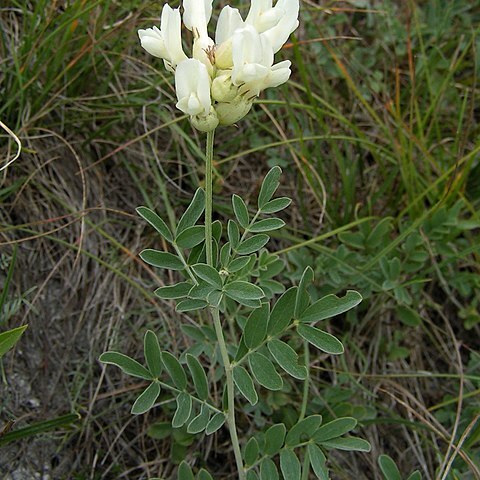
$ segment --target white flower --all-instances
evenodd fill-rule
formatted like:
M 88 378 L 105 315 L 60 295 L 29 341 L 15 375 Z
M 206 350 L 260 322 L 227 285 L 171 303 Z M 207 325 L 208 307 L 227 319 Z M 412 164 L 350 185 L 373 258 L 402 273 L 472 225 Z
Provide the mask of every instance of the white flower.
M 195 38 L 208 37 L 207 25 L 211 17 L 212 11 L 212 4 L 213 0 L 183 0 L 184 13 L 183 16 L 183 21 L 187 29 L 191 30 L 194 34 Z
M 212 0 L 184 0 L 183 5 L 184 9 L 183 20 L 186 27 L 193 32 L 194 36 L 193 53 L 193 57 L 203 63 L 207 68 L 209 74 L 213 74 L 213 67 L 212 63 L 214 46 L 214 41 L 209 37 L 208 32 L 207 25 L 211 17 L 212 11 Z
M 181 111 L 192 116 L 197 115 L 208 115 L 212 107 L 210 91 L 210 84 L 211 80 L 206 67 L 203 63 L 195 59 L 188 59 L 178 64 L 175 74 L 175 85 L 178 102 L 176 105 Z
M 215 42 L 217 46 L 221 45 L 224 42 L 230 40 L 236 30 L 244 26 L 244 22 L 238 9 L 231 8 L 230 6 L 225 6 L 221 11 L 218 20 L 216 30 L 215 38 Z
M 273 49 L 274 53 L 278 52 L 290 35 L 298 26 L 299 0 L 278 0 L 273 8 L 272 5 L 272 0 L 252 0 L 250 9 L 246 19 L 246 23 L 252 25 L 259 33 L 263 34 L 268 38 Z
M 285 61 L 273 66 L 274 56 L 273 50 L 269 42 L 268 38 L 258 33 L 254 27 L 247 24 L 244 28 L 236 30 L 232 38 L 233 63 L 232 76 L 232 81 L 236 86 L 241 86 L 240 93 L 245 93 L 251 97 L 257 96 L 262 90 L 267 88 L 277 86 L 287 81 L 290 75 L 290 61 Z
M 274 53 L 277 53 L 287 41 L 290 35 L 299 25 L 298 17 L 299 13 L 299 0 L 278 0 L 273 10 L 279 11 L 277 15 L 278 16 L 272 15 L 279 20 L 272 26 L 262 32 L 262 36 L 267 37 L 273 49 Z
M 183 51 L 181 36 L 181 18 L 179 9 L 173 10 L 167 3 L 162 10 L 161 23 L 161 28 L 154 27 L 152 28 L 139 30 L 138 33 L 142 47 L 149 53 L 154 56 L 164 59 L 165 66 L 169 71 L 174 71 L 177 64 L 186 59 L 187 57 Z

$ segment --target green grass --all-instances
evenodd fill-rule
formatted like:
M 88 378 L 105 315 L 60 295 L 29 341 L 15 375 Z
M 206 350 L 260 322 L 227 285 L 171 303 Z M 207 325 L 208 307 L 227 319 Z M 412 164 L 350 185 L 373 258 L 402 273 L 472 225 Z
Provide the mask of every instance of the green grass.
M 479 381 L 480 229 L 480 135 L 478 106 L 480 62 L 479 9 L 470 1 L 389 2 L 388 1 L 302 2 L 302 27 L 281 56 L 293 60 L 293 79 L 282 88 L 266 92 L 243 122 L 217 131 L 215 191 L 217 212 L 226 217 L 231 214 L 230 195 L 237 192 L 253 203 L 268 166 L 279 165 L 284 169 L 281 190 L 295 199 L 284 218 L 288 225 L 271 246 L 289 261 L 285 283 L 297 283 L 305 265 L 315 266 L 316 282 L 312 297 L 355 288 L 366 298 L 361 307 L 329 325 L 348 347 L 340 359 L 310 355 L 312 382 L 307 414 L 321 413 L 326 419 L 347 414 L 359 419 L 359 432 L 373 444 L 372 454 L 334 454 L 330 460 L 335 478 L 381 479 L 377 457 L 384 452 L 392 457 L 405 477 L 417 467 L 426 479 L 475 479 L 480 469 L 478 402 Z M 164 246 L 135 214 L 135 206 L 148 205 L 170 220 L 183 211 L 197 185 L 202 182 L 204 139 L 173 106 L 172 80 L 161 63 L 143 53 L 134 33 L 158 17 L 158 2 L 75 1 L 66 6 L 39 0 L 30 5 L 14 1 L 0 12 L 0 119 L 22 140 L 23 154 L 0 179 L 0 242 L 2 257 L 1 284 L 9 286 L 1 305 L 16 304 L 16 311 L 0 325 L 9 328 L 30 324 L 15 351 L 4 359 L 0 421 L 18 420 L 17 429 L 34 425 L 36 435 L 4 446 L 6 465 L 0 461 L 1 474 L 23 466 L 36 473 L 46 461 L 54 478 L 119 478 L 174 477 L 175 463 L 161 460 L 199 452 L 199 458 L 225 479 L 234 460 L 221 433 L 213 447 L 177 432 L 175 439 L 151 440 L 146 431 L 156 421 L 168 421 L 174 411 L 168 396 L 160 397 L 164 405 L 146 418 L 131 418 L 128 413 L 133 395 L 143 387 L 100 367 L 97 361 L 100 352 L 113 347 L 140 359 L 143 334 L 148 327 L 157 332 L 165 347 L 180 353 L 193 342 L 178 328 L 189 319 L 174 312 L 173 304 L 153 298 L 153 289 L 173 279 L 142 264 L 137 255 L 142 248 Z M 275 421 L 294 422 L 302 403 L 302 388 L 291 384 L 291 392 L 264 395 L 261 406 Z M 74 412 L 83 417 L 72 426 L 38 434 L 37 427 Z M 16 145 L 5 135 L 0 136 L 0 159 L 12 158 Z M 241 428 L 247 433 L 255 420 L 248 411 L 239 415 Z M 31 396 L 40 401 L 32 419 Z

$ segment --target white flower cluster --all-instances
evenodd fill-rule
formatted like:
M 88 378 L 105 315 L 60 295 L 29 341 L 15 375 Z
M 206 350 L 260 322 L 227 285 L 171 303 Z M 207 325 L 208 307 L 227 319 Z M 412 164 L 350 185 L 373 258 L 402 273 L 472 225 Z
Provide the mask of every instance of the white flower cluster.
M 163 59 L 167 69 L 175 73 L 175 84 L 178 101 L 176 107 L 191 117 L 192 124 L 199 130 L 206 132 L 213 130 L 219 125 L 231 125 L 245 116 L 251 108 L 253 100 L 266 88 L 279 86 L 289 79 L 291 61 L 284 61 L 274 65 L 274 54 L 278 52 L 298 25 L 299 0 L 278 0 L 273 7 L 273 0 L 252 0 L 247 17 L 243 19 L 238 9 L 225 6 L 219 16 L 214 40 L 209 37 L 207 26 L 212 14 L 212 0 L 183 0 L 183 23 L 193 34 L 192 58 L 187 57 L 182 46 L 180 9 L 173 9 L 166 3 L 163 8 L 160 29 L 156 27 L 139 30 L 141 45 L 150 54 Z

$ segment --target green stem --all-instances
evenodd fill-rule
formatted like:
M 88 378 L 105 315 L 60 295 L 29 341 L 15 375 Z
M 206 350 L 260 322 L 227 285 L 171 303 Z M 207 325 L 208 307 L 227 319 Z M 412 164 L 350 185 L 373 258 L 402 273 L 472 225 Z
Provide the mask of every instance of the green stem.
M 205 227 L 206 249 L 206 259 L 208 265 L 213 266 L 212 229 L 212 215 L 213 193 L 213 182 L 212 178 L 213 174 L 213 159 L 214 137 L 215 130 L 207 133 L 206 157 L 205 189 L 206 193 L 205 216 Z
M 237 433 L 235 415 L 235 408 L 234 385 L 232 370 L 225 342 L 218 308 L 211 308 L 215 328 L 226 376 L 227 388 L 227 394 L 228 406 L 227 421 L 233 448 L 239 476 L 239 480 L 245 480 L 245 470 L 243 464 L 241 452 Z
M 212 315 L 215 330 L 225 372 L 227 387 L 227 398 L 228 404 L 227 423 L 232 443 L 238 472 L 239 480 L 246 480 L 246 476 L 244 467 L 237 433 L 235 417 L 235 396 L 232 369 L 227 349 L 220 317 L 219 309 L 211 306 L 210 311 Z M 214 267 L 213 254 L 212 221 L 213 187 L 212 189 L 213 161 L 214 131 L 207 133 L 206 158 L 206 164 L 205 187 L 206 194 L 205 211 L 205 233 L 206 255 L 207 264 Z

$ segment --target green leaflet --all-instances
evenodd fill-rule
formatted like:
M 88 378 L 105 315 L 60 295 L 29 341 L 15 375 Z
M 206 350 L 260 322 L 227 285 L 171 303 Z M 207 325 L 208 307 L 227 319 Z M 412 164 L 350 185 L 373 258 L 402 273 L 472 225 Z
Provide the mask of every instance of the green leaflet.
M 310 440 L 321 424 L 322 420 L 322 415 L 313 415 L 303 419 L 291 428 L 288 433 L 285 440 L 285 445 L 290 447 L 294 447 L 301 443 L 305 442 Z
M 169 286 L 161 287 L 154 291 L 155 295 L 162 299 L 178 299 L 186 297 L 193 286 L 193 284 L 189 282 L 181 282 L 174 285 Z
M 161 352 L 159 344 L 158 339 L 154 332 L 149 330 L 145 333 L 144 340 L 144 353 L 148 368 L 153 377 L 158 378 L 161 374 L 163 369 L 163 365 L 161 357 Z
M 197 276 L 206 282 L 210 285 L 219 289 L 221 289 L 223 285 L 223 281 L 217 270 L 207 264 L 203 264 L 199 263 L 200 264 L 193 265 L 192 269 Z
M 244 453 L 243 455 L 245 462 L 246 466 L 252 465 L 256 462 L 259 452 L 259 448 L 258 443 L 255 437 L 251 437 L 247 443 L 245 447 Z
M 161 390 L 160 386 L 157 382 L 153 382 L 147 387 L 141 395 L 137 398 L 132 407 L 131 412 L 132 414 L 137 415 L 143 414 L 152 408 L 159 395 Z
M 202 225 L 197 225 L 189 227 L 184 230 L 176 237 L 175 242 L 180 248 L 190 249 L 198 245 L 205 240 L 205 227 Z
M 258 397 L 254 385 L 253 381 L 250 375 L 244 367 L 238 365 L 233 368 L 233 376 L 235 384 L 244 397 L 248 400 L 251 405 L 255 405 L 258 401 Z
M 175 428 L 179 428 L 183 426 L 187 421 L 191 415 L 192 405 L 192 399 L 190 395 L 182 391 L 176 398 L 177 406 L 172 422 L 172 426 Z
M 250 369 L 254 377 L 259 384 L 270 390 L 280 390 L 283 386 L 283 381 L 270 360 L 262 354 L 253 351 L 248 357 Z
M 0 334 L 0 358 L 10 349 L 16 344 L 26 329 L 27 325 L 13 329 L 9 330 Z
M 320 321 L 343 313 L 358 305 L 362 301 L 362 296 L 356 291 L 349 290 L 344 297 L 338 297 L 332 294 L 324 297 L 318 300 L 304 311 L 299 319 L 302 322 L 310 323 Z
M 194 480 L 194 476 L 191 467 L 184 461 L 182 461 L 179 467 L 178 472 L 178 480 Z
M 245 229 L 249 226 L 249 217 L 248 210 L 242 198 L 235 194 L 232 197 L 232 204 L 234 212 L 239 224 Z
M 207 400 L 209 393 L 207 376 L 203 367 L 200 363 L 197 358 L 190 354 L 187 354 L 185 358 L 193 380 L 196 392 L 201 400 Z
M 264 453 L 267 455 L 272 456 L 279 452 L 282 447 L 284 443 L 286 433 L 286 429 L 285 425 L 281 423 L 282 424 L 276 424 L 272 426 L 266 431 L 265 436 L 265 444 Z
M 319 428 L 313 437 L 313 440 L 317 443 L 321 443 L 341 436 L 349 432 L 355 428 L 357 424 L 357 420 L 351 417 L 345 417 L 336 419 L 326 424 Z
M 275 304 L 270 315 L 267 331 L 269 335 L 274 336 L 278 335 L 285 330 L 293 319 L 297 287 L 291 287 L 281 296 Z
M 148 264 L 159 268 L 163 268 L 173 270 L 182 270 L 185 268 L 184 264 L 180 258 L 170 253 L 151 249 L 147 249 L 140 252 L 140 257 Z
M 167 371 L 174 383 L 177 388 L 181 390 L 185 389 L 187 385 L 187 378 L 184 370 L 182 366 L 176 358 L 170 352 L 162 351 L 162 361 Z
M 243 335 L 245 344 L 248 348 L 253 349 L 262 344 L 262 343 L 266 336 L 268 323 L 270 312 L 270 307 L 269 303 L 263 303 L 261 307 L 252 312 L 246 322 Z
M 209 421 L 206 427 L 205 431 L 207 435 L 213 434 L 215 432 L 221 428 L 224 424 L 226 420 L 225 414 L 221 413 L 216 413 Z
M 328 333 L 314 327 L 308 325 L 298 324 L 297 331 L 300 336 L 319 349 L 324 352 L 331 354 L 344 354 L 344 349 L 343 344 L 334 336 Z
M 301 467 L 300 462 L 297 456 L 293 450 L 289 449 L 282 449 L 280 453 L 280 465 L 281 469 L 284 479 L 293 480 L 301 480 Z
M 102 354 L 98 359 L 103 363 L 110 364 L 114 365 L 118 367 L 125 373 L 132 376 L 148 380 L 152 380 L 153 378 L 151 373 L 137 361 L 123 354 L 118 352 L 109 351 Z
M 271 237 L 265 234 L 256 234 L 247 239 L 242 242 L 235 248 L 232 242 L 232 248 L 240 255 L 248 255 L 257 251 L 264 247 Z
M 192 201 L 189 206 L 185 212 L 182 216 L 177 226 L 177 232 L 176 230 L 177 237 L 186 229 L 189 227 L 194 226 L 202 214 L 204 210 L 205 206 L 205 192 L 199 188 L 196 192 Z
M 274 194 L 278 188 L 280 176 L 282 172 L 281 167 L 275 166 L 267 173 L 263 181 L 258 198 L 258 207 L 261 211 L 271 199 Z
M 317 445 L 310 443 L 307 448 L 308 453 L 311 466 L 314 472 L 318 479 L 323 480 L 330 480 L 330 479 L 326 465 L 326 457 L 322 451 Z
M 350 451 L 354 451 L 371 452 L 371 446 L 369 442 L 363 439 L 355 437 L 339 437 L 326 441 L 322 442 L 322 446 L 329 448 L 334 448 L 339 450 Z
M 298 355 L 289 345 L 282 341 L 277 339 L 271 339 L 267 345 L 270 352 L 280 367 L 293 377 L 302 380 L 306 378 L 308 374 L 307 368 L 303 365 L 298 365 Z
M 383 474 L 386 480 L 402 480 L 400 472 L 394 461 L 387 455 L 380 455 L 378 459 L 378 463 Z
M 274 462 L 269 458 L 265 458 L 262 462 L 260 468 L 260 479 L 263 480 L 279 480 L 279 475 L 278 470 Z
M 147 207 L 141 206 L 136 209 L 137 213 L 159 232 L 168 242 L 173 243 L 173 237 L 171 231 L 161 217 Z
M 210 416 L 210 410 L 207 405 L 203 404 L 201 408 L 200 413 L 194 418 L 192 420 L 188 425 L 187 430 L 188 433 L 195 434 L 199 433 L 206 429 L 209 422 Z

